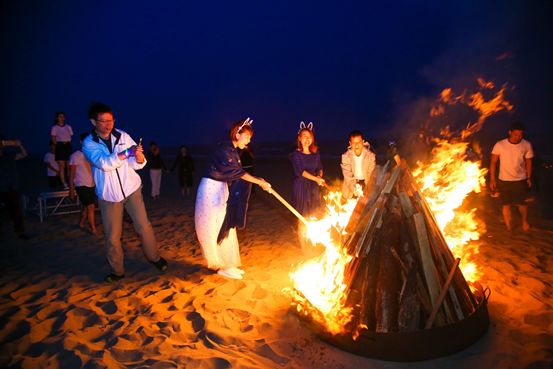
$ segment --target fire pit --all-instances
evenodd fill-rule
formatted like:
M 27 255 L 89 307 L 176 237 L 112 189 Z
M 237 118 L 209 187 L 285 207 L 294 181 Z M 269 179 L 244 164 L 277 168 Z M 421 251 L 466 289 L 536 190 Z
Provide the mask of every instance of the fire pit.
M 469 285 L 459 267 L 460 259 L 453 255 L 428 204 L 406 164 L 391 161 L 379 172 L 368 190 L 347 214 L 348 221 L 342 232 L 330 231 L 327 237 L 340 247 L 328 248 L 318 259 L 309 261 L 292 275 L 296 305 L 307 326 L 327 342 L 353 353 L 374 358 L 397 361 L 411 361 L 428 359 L 454 353 L 473 343 L 487 331 L 489 324 L 487 305 L 490 291 L 477 283 Z M 314 225 L 318 238 L 324 233 Z

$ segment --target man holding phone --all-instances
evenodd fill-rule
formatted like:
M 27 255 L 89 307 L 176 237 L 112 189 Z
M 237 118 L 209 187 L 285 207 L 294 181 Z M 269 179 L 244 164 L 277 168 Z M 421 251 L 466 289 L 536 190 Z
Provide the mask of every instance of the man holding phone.
M 107 276 L 105 280 L 110 283 L 120 280 L 124 277 L 124 256 L 121 241 L 124 209 L 129 214 L 133 221 L 134 226 L 141 239 L 143 252 L 147 259 L 161 271 L 166 271 L 167 263 L 159 254 L 153 229 L 148 219 L 143 200 L 141 179 L 136 172 L 147 164 L 141 143 L 137 144 L 126 132 L 114 128 L 115 121 L 111 107 L 102 103 L 95 103 L 90 106 L 88 114 L 90 121 L 95 127 L 92 132 L 83 142 L 83 152 L 86 158 L 90 162 L 103 223 L 108 260 L 113 272 Z

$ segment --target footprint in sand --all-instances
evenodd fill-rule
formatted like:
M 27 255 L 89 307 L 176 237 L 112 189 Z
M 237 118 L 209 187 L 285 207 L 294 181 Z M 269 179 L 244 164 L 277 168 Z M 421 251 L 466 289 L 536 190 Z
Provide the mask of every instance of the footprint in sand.
M 223 358 L 216 357 L 214 358 L 208 358 L 199 360 L 195 360 L 187 363 L 186 368 L 189 369 L 226 369 L 232 367 L 231 363 L 227 360 Z
M 186 317 L 187 320 L 191 321 L 193 330 L 197 333 L 198 332 L 204 329 L 205 325 L 205 319 L 198 312 L 194 311 L 189 313 L 188 313 Z
M 111 315 L 117 312 L 117 306 L 113 301 L 109 301 L 104 303 L 100 302 L 96 303 L 96 306 L 100 307 L 104 312 L 105 314 L 110 315 Z
M 223 321 L 226 327 L 230 329 L 231 331 L 235 332 L 239 330 L 241 332 L 246 332 L 252 330 L 253 326 L 249 324 L 249 322 L 251 315 L 248 311 L 237 309 L 226 309 L 223 315 Z

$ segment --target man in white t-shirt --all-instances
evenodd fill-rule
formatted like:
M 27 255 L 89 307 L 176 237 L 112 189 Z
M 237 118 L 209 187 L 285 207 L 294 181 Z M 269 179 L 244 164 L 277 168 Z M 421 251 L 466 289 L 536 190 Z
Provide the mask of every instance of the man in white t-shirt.
M 95 185 L 92 175 L 90 165 L 81 150 L 77 150 L 70 156 L 69 161 L 70 173 L 69 180 L 70 196 L 73 200 L 78 195 L 79 199 L 83 206 L 79 225 L 83 230 L 88 219 L 91 233 L 97 234 L 95 219 L 95 206 L 96 202 Z M 83 140 L 90 134 L 84 132 L 80 137 L 80 143 L 82 147 Z
M 498 141 L 494 146 L 491 153 L 490 176 L 490 187 L 492 191 L 499 190 L 502 203 L 502 211 L 505 223 L 508 230 L 512 230 L 512 219 L 511 206 L 516 205 L 522 217 L 522 227 L 524 231 L 530 231 L 530 226 L 527 219 L 527 214 L 528 210 L 525 201 L 527 197 L 528 191 L 531 186 L 533 149 L 531 143 L 523 139 L 524 125 L 520 122 L 516 122 L 511 125 L 508 138 Z M 496 180 L 496 168 L 499 159 L 499 175 Z
M 361 191 L 356 191 L 356 188 L 363 190 L 369 185 L 371 176 L 375 168 L 375 154 L 369 150 L 370 145 L 364 141 L 362 132 L 355 130 L 349 134 L 349 146 L 347 151 L 341 156 L 341 165 L 342 173 L 344 178 L 342 186 L 342 195 L 345 199 L 349 199 L 356 195 L 359 196 Z

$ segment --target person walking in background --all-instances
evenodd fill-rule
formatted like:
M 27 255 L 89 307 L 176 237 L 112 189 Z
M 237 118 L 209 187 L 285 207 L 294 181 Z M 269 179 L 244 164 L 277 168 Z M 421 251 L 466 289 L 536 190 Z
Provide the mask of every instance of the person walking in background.
M 202 178 L 198 188 L 195 207 L 195 229 L 208 269 L 217 270 L 218 274 L 231 279 L 242 279 L 244 272 L 240 267 L 241 261 L 236 228 L 244 228 L 251 183 L 259 185 L 265 190 L 269 190 L 272 186 L 262 178 L 255 177 L 245 171 L 242 167 L 237 150 L 245 148 L 249 143 L 253 135 L 252 121 L 248 119 L 233 123 L 229 133 L 230 141 L 220 143 L 217 149 L 209 161 L 207 172 Z
M 365 142 L 361 131 L 355 130 L 349 133 L 349 145 L 348 149 L 341 157 L 341 168 L 343 176 L 342 193 L 343 198 L 348 199 L 361 195 L 363 190 L 370 185 L 371 176 L 375 168 L 376 162 L 375 154 L 369 150 L 370 146 L 368 142 Z M 361 191 L 356 191 L 357 185 Z
M 531 143 L 523 138 L 525 126 L 520 122 L 514 122 L 509 129 L 507 138 L 497 142 L 492 149 L 490 168 L 490 189 L 493 191 L 499 190 L 502 203 L 502 213 L 506 227 L 510 232 L 512 229 L 512 217 L 511 206 L 517 206 L 522 218 L 522 227 L 523 231 L 530 231 L 530 226 L 528 220 L 528 209 L 525 201 L 529 190 L 532 186 L 532 159 L 534 155 Z M 496 180 L 496 168 L 499 160 L 499 175 Z
M 65 116 L 64 112 L 57 112 L 55 122 L 51 129 L 50 136 L 51 134 L 51 139 L 55 146 L 55 158 L 58 163 L 60 179 L 65 190 L 68 189 L 67 179 L 68 161 L 72 152 L 71 139 L 73 132 L 71 126 L 65 123 Z
M 171 168 L 171 173 L 177 168 L 177 175 L 179 180 L 179 184 L 181 191 L 182 197 L 188 197 L 190 193 L 193 186 L 194 162 L 191 156 L 190 156 L 188 147 L 182 144 L 179 149 L 179 153 L 176 158 Z
M 307 219 L 320 216 L 324 209 L 322 194 L 319 187 L 326 185 L 323 177 L 323 167 L 313 131 L 313 123 L 305 124 L 301 121 L 296 140 L 296 149 L 290 155 L 290 159 L 292 163 L 294 174 L 292 197 L 292 206 Z M 305 225 L 300 221 L 298 221 L 298 232 L 300 244 L 305 254 L 311 252 L 307 247 L 305 230 Z
M 104 279 L 110 283 L 120 280 L 124 277 L 124 256 L 121 241 L 123 218 L 123 213 L 125 209 L 133 221 L 134 228 L 141 238 L 142 249 L 147 260 L 161 271 L 167 270 L 167 263 L 159 254 L 157 244 L 152 226 L 148 219 L 144 204 L 141 190 L 142 184 L 140 177 L 135 170 L 141 169 L 146 165 L 146 161 L 141 144 L 137 144 L 126 132 L 114 128 L 115 121 L 111 107 L 102 103 L 95 103 L 90 106 L 88 114 L 91 122 L 95 128 L 83 141 L 83 153 L 91 165 L 104 229 L 108 261 L 113 271 Z
M 90 166 L 81 150 L 76 150 L 70 157 L 69 163 L 70 173 L 69 179 L 70 193 L 70 197 L 74 200 L 77 194 L 83 207 L 82 210 L 79 225 L 80 228 L 84 229 L 87 221 L 90 227 L 90 232 L 96 235 L 97 233 L 95 218 L 95 206 L 96 200 L 94 180 L 93 180 Z M 82 146 L 84 140 L 88 135 L 88 133 L 84 133 L 80 135 L 80 145 Z
M 150 144 L 149 154 L 148 152 L 147 157 L 148 164 L 151 183 L 151 197 L 155 199 L 159 197 L 160 193 L 160 189 L 162 176 L 162 173 L 167 171 L 167 168 L 164 163 L 163 159 L 161 158 L 159 146 L 153 140 Z
M 50 190 L 57 190 L 61 188 L 62 184 L 59 175 L 59 165 L 55 158 L 55 144 L 50 140 L 49 147 L 49 151 L 44 155 L 43 161 L 47 168 L 48 185 Z
M 27 157 L 27 152 L 20 140 L 5 140 L 1 134 L 0 137 L 0 203 L 3 203 L 13 222 L 15 232 L 18 238 L 22 240 L 29 240 L 30 238 L 25 232 L 25 227 L 21 205 L 21 196 L 19 190 L 18 161 Z M 0 216 L 0 221 L 4 217 Z M 0 231 L 2 225 L 0 222 Z

